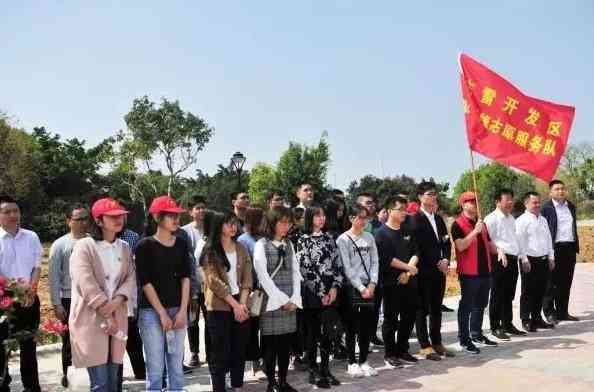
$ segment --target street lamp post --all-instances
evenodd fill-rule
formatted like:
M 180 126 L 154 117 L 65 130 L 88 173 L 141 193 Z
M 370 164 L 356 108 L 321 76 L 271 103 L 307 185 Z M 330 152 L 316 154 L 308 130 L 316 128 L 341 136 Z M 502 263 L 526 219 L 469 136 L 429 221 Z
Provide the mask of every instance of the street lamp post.
M 231 167 L 237 172 L 238 180 L 238 191 L 242 190 L 241 189 L 241 176 L 243 165 L 244 165 L 246 161 L 246 157 L 240 152 L 235 152 L 231 158 Z

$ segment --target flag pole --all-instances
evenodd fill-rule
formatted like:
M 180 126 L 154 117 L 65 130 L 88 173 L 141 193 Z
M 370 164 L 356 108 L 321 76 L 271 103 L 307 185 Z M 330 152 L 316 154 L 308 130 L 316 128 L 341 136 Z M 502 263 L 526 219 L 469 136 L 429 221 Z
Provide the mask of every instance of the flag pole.
M 480 196 L 479 196 L 477 183 L 476 176 L 475 164 L 474 159 L 474 155 L 472 149 L 469 145 L 470 156 L 471 162 L 471 171 L 473 183 L 474 191 L 476 197 L 476 201 L 477 209 L 478 219 L 482 219 L 482 216 L 480 206 Z

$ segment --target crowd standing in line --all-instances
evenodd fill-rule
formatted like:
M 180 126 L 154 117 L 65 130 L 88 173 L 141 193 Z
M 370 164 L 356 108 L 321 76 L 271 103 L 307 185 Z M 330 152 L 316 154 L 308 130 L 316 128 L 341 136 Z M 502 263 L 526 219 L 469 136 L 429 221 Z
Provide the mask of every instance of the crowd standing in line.
M 185 374 L 200 366 L 200 341 L 202 337 L 214 392 L 242 390 L 246 361 L 251 361 L 252 372 L 265 371 L 268 392 L 295 392 L 287 377 L 291 361 L 295 370 L 308 370 L 309 382 L 324 390 L 342 383 L 330 370 L 330 362 L 346 359 L 346 375 L 356 378 L 378 375 L 367 359 L 371 345 L 384 346 L 384 363 L 392 369 L 424 359 L 438 361 L 456 355 L 443 344 L 441 330 L 446 278 L 454 250 L 462 294 L 458 308 L 458 338 L 461 349 L 477 355 L 483 348 L 543 329 L 553 329 L 558 322 L 579 320 L 568 312 L 571 287 L 579 245 L 575 206 L 568 200 L 564 183 L 556 179 L 549 184 L 551 199 L 542 205 L 538 193 L 523 194 L 524 212 L 516 219 L 512 215 L 515 194 L 509 188 L 496 191 L 496 208 L 483 219 L 478 216 L 476 194 L 464 191 L 458 200 L 461 211 L 449 230 L 438 209 L 436 184 L 422 181 L 415 195 L 395 194 L 379 206 L 370 193 L 357 194 L 355 205 L 347 207 L 343 193 L 337 189 L 318 205 L 311 184 L 302 184 L 296 189 L 297 205 L 290 210 L 279 191 L 269 192 L 264 209 L 251 207 L 247 192 L 232 193 L 229 211 L 210 211 L 204 197 L 196 197 L 188 207 L 191 222 L 181 228 L 179 219 L 185 211 L 169 195 L 153 199 L 142 238 L 126 226 L 128 211 L 114 199 L 100 198 L 88 209 L 81 205 L 71 206 L 65 217 L 69 232 L 51 244 L 49 260 L 50 296 L 56 318 L 69 324 L 69 332 L 62 336 L 62 385 L 68 387 L 67 367 L 73 365 L 88 371 L 92 391 L 120 391 L 122 387 L 122 359 L 127 349 L 136 379 L 145 379 L 147 391 L 183 390 Z M 37 329 L 41 315 L 37 293 L 43 249 L 36 233 L 21 227 L 21 209 L 12 196 L 0 196 L 0 279 L 20 279 L 27 286 L 26 303 L 16 305 L 16 317 L 11 332 Z M 30 338 L 20 341 L 21 378 L 26 391 L 40 391 L 35 340 Z M 521 280 L 520 312 L 522 331 L 513 322 L 512 304 L 519 276 Z M 410 351 L 409 341 L 414 327 L 421 350 L 415 356 Z M 491 339 L 482 330 L 483 316 L 488 307 Z M 8 337 L 8 323 L 1 323 L 0 343 Z M 9 391 L 11 378 L 6 372 L 0 391 Z M 183 358 L 186 334 L 190 344 L 190 358 Z M 384 316 L 380 339 L 377 332 L 381 308 Z M 0 366 L 7 369 L 3 345 L 0 354 Z M 201 314 L 206 326 L 201 332 L 197 324 Z

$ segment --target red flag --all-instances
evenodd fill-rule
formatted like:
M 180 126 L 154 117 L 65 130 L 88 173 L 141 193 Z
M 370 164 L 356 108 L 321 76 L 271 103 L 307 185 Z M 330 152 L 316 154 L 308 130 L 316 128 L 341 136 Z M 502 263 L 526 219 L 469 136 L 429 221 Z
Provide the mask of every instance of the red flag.
M 469 145 L 472 150 L 502 163 L 525 171 L 546 181 L 551 181 L 558 167 L 561 158 L 564 153 L 575 113 L 574 107 L 557 104 L 527 96 L 506 80 L 488 68 L 463 53 L 460 57 L 462 91 L 465 117 Z

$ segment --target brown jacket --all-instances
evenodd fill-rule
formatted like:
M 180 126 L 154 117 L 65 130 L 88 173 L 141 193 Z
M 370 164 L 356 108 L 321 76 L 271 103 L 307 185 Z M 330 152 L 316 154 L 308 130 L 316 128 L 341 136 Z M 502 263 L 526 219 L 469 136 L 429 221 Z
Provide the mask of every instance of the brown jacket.
M 231 294 L 227 273 L 219 260 L 209 260 L 207 257 L 202 266 L 202 270 L 204 286 L 205 303 L 208 311 L 231 311 L 232 309 L 224 299 L 226 296 Z M 236 243 L 237 261 L 237 267 L 236 269 L 238 285 L 240 290 L 240 294 L 244 294 L 245 289 L 248 295 L 252 288 L 252 261 L 246 249 L 240 243 Z M 242 303 L 247 304 L 247 295 L 242 295 Z
M 98 308 L 108 302 L 105 284 L 105 273 L 100 259 L 95 247 L 95 241 L 91 238 L 86 238 L 78 241 L 73 250 L 71 257 L 70 266 L 72 281 L 72 300 L 69 321 L 69 326 L 73 363 L 78 368 L 85 368 L 102 365 L 108 363 L 109 337 L 100 326 L 105 320 L 98 312 Z M 128 245 L 122 241 L 123 257 L 120 273 L 113 296 L 121 295 L 128 300 L 136 290 L 136 282 L 135 271 Z M 114 363 L 122 364 L 126 345 L 125 341 L 111 338 L 111 358 Z M 127 334 L 128 327 L 127 320 L 128 309 L 126 301 L 114 312 L 120 330 Z

